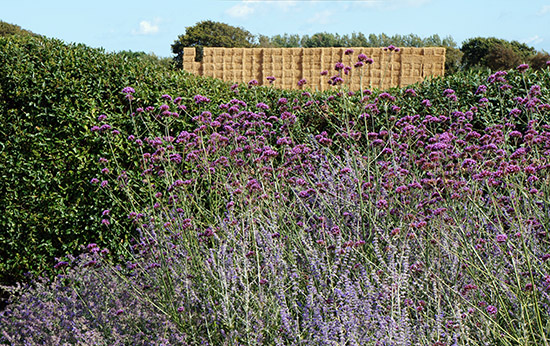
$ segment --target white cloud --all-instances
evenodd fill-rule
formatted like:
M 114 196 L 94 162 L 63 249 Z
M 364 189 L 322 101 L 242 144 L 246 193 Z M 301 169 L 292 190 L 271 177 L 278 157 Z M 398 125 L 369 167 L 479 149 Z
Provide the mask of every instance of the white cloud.
M 318 12 L 316 13 L 306 21 L 309 23 L 321 24 L 325 25 L 329 24 L 333 22 L 332 18 L 333 14 L 333 12 L 329 10 L 323 10 L 325 11 Z
M 538 12 L 539 15 L 544 15 L 548 13 L 550 13 L 550 5 L 545 5 L 541 7 L 541 8 Z
M 232 17 L 242 19 L 258 13 L 265 13 L 271 11 L 275 9 L 281 10 L 287 12 L 294 7 L 299 3 L 303 3 L 307 2 L 302 0 L 302 1 L 291 0 L 287 1 L 275 0 L 242 0 L 240 3 L 226 10 L 226 14 Z M 313 3 L 315 1 L 307 1 L 309 3 Z
M 244 2 L 236 5 L 228 9 L 226 12 L 229 16 L 236 18 L 245 18 L 254 13 L 254 8 L 253 8 L 247 5 L 251 1 L 246 1 Z
M 296 6 L 298 1 L 275 1 L 274 3 L 280 8 L 284 11 L 287 11 L 292 7 Z
M 392 10 L 405 7 L 418 7 L 426 4 L 431 2 L 433 0 L 360 0 L 355 3 L 365 7 L 374 7 L 388 9 Z
M 534 36 L 527 39 L 524 39 L 522 42 L 526 44 L 534 45 L 542 43 L 544 40 L 544 39 L 537 35 Z
M 159 28 L 158 24 L 148 21 L 144 20 L 139 23 L 139 29 L 133 31 L 134 34 L 143 35 L 150 35 L 158 33 L 159 29 Z M 159 20 L 155 20 L 156 23 Z
M 431 2 L 431 0 L 409 0 L 405 1 L 405 3 L 410 6 L 417 7 L 417 6 L 421 6 L 423 5 Z

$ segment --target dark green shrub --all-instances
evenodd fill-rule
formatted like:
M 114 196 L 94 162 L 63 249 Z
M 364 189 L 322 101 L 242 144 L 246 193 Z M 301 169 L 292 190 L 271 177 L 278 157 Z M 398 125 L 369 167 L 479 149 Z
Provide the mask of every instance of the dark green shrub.
M 97 195 L 89 182 L 97 173 L 93 158 L 109 149 L 99 146 L 90 130 L 99 115 L 105 113 L 114 127 L 128 127 L 131 121 L 125 117 L 127 105 L 120 91 L 124 86 L 131 86 L 139 90 L 136 101 L 151 105 L 158 101 L 158 94 L 168 93 L 183 97 L 189 104 L 196 93 L 216 95 L 227 100 L 232 96 L 226 83 L 204 78 L 190 78 L 186 72 L 174 72 L 151 59 L 134 58 L 120 54 L 107 54 L 103 50 L 90 48 L 83 45 L 67 45 L 57 39 L 11 36 L 0 39 L 0 282 L 9 284 L 21 279 L 24 272 L 41 272 L 52 265 L 55 257 L 76 251 L 79 245 L 91 242 L 107 244 L 115 252 L 123 247 L 130 234 L 130 229 L 123 225 L 101 226 L 98 222 L 102 210 L 110 207 Z M 179 119 L 183 127 L 187 119 Z
M 12 35 L 21 35 L 25 36 L 29 35 L 34 36 L 40 36 L 29 31 L 21 28 L 20 26 L 8 23 L 5 22 L 0 20 L 0 37 Z
M 537 54 L 530 56 L 528 60 L 528 64 L 534 69 L 543 69 L 548 67 L 547 62 L 550 61 L 550 54 L 547 53 L 543 51 L 544 52 L 538 52 Z
M 536 53 L 535 49 L 524 44 L 514 41 L 508 41 L 492 37 L 487 38 L 477 37 L 466 40 L 462 45 L 461 50 L 463 54 L 462 61 L 464 68 L 469 69 L 477 67 L 489 67 L 496 66 L 496 69 L 506 69 L 511 68 L 520 61 L 520 63 L 526 61 L 528 57 Z M 514 60 L 509 62 L 501 58 L 501 53 Z
M 501 44 L 495 44 L 489 48 L 488 54 L 485 56 L 486 64 L 490 69 L 494 71 L 501 70 L 505 70 L 513 68 L 523 63 L 523 59 L 521 55 L 517 52 L 510 46 L 508 46 Z

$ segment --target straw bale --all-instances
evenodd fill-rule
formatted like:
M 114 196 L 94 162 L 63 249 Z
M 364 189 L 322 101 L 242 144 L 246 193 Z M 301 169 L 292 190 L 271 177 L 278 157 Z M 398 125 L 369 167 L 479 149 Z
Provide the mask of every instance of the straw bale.
M 442 47 L 434 47 L 432 48 L 434 52 L 433 54 L 436 56 L 445 56 L 446 50 L 446 48 Z
M 236 69 L 232 71 L 233 73 L 231 74 L 233 74 L 232 78 L 234 81 L 241 82 L 244 80 L 244 76 L 243 78 L 244 73 L 242 69 Z
M 231 55 L 234 57 L 242 57 L 244 53 L 243 50 L 243 48 L 227 48 L 230 49 Z
M 292 56 L 285 56 L 283 60 L 283 69 L 286 70 L 290 70 L 294 68 L 292 58 Z
M 395 72 L 396 70 L 399 74 L 400 73 L 402 64 L 400 61 L 393 61 L 391 64 L 391 71 Z
M 323 49 L 321 48 L 312 48 L 311 51 L 313 56 L 317 58 L 315 59 L 319 59 L 320 57 L 323 53 Z
M 236 54 L 232 56 L 233 65 L 234 64 L 240 66 L 242 66 L 243 62 L 244 59 L 242 54 Z
M 423 55 L 415 54 L 407 57 L 407 61 L 413 63 L 422 63 L 425 59 L 425 57 Z
M 381 82 L 381 78 L 379 77 L 372 77 L 374 78 L 370 78 L 369 83 L 373 88 L 379 87 Z
M 373 78 L 380 78 L 382 75 L 382 71 L 380 70 L 371 70 L 371 72 L 370 77 Z
M 427 62 L 432 63 L 436 63 L 440 61 L 440 58 L 436 56 L 427 56 L 424 61 Z
M 223 77 L 223 69 L 217 66 L 214 65 L 212 66 L 213 70 L 213 76 L 216 78 L 222 79 Z
M 309 64 L 311 71 L 318 74 L 323 70 L 323 67 L 320 61 L 315 61 Z
M 183 55 L 186 56 L 192 56 L 194 58 L 196 55 L 196 49 L 193 47 L 185 47 L 187 48 L 183 48 Z
M 402 77 L 401 80 L 400 85 L 401 87 L 409 85 L 414 84 L 418 81 L 418 79 L 414 77 Z
M 279 56 L 283 54 L 283 48 L 271 48 L 270 47 L 269 52 L 272 56 Z
M 274 62 L 273 65 L 273 70 L 275 71 L 282 72 L 283 70 L 283 65 L 281 61 L 280 63 Z
M 343 51 L 342 48 L 332 48 L 331 51 L 331 59 L 333 64 L 342 60 L 343 55 Z
M 331 48 L 321 48 L 318 50 L 320 50 L 321 62 L 325 62 L 330 63 L 330 62 L 332 59 L 332 55 Z
M 425 76 L 431 75 L 431 72 L 433 68 L 433 64 L 428 62 L 423 64 L 422 77 L 427 77 Z
M 290 49 L 285 49 L 284 51 L 283 49 L 282 56 L 284 60 L 286 60 L 291 58 L 293 54 L 293 51 Z
M 273 55 L 272 54 L 271 49 L 264 49 L 262 55 L 262 60 L 263 64 L 272 63 L 273 59 Z
M 184 62 L 183 65 L 183 70 L 193 73 L 193 67 L 192 62 Z
M 430 47 L 431 48 L 423 48 L 423 55 L 428 56 L 430 56 L 435 55 L 435 51 L 434 49 Z
M 204 61 L 201 65 L 202 69 L 202 75 L 210 77 L 213 77 L 213 74 L 214 70 L 211 63 L 204 63 Z
M 252 52 L 253 59 L 256 61 L 263 61 L 263 53 L 264 53 L 262 48 L 256 48 L 258 49 L 254 49 Z

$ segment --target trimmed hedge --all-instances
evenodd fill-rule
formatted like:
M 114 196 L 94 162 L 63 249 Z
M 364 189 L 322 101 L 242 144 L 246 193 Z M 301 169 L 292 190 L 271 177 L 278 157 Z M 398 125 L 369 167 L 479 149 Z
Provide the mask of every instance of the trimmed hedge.
M 41 273 L 52 266 L 55 257 L 78 251 L 80 245 L 92 242 L 109 246 L 115 253 L 123 247 L 131 233 L 126 225 L 101 226 L 99 222 L 102 210 L 110 206 L 104 203 L 89 182 L 97 173 L 95 159 L 104 151 L 90 131 L 100 114 L 107 114 L 112 124 L 119 127 L 130 126 L 130 121 L 126 115 L 128 106 L 121 89 L 128 85 L 138 90 L 136 102 L 153 106 L 164 93 L 183 97 L 189 103 L 195 94 L 216 95 L 227 102 L 233 96 L 227 84 L 212 79 L 191 77 L 186 72 L 170 70 L 157 62 L 123 54 L 108 53 L 79 44 L 66 44 L 60 40 L 40 37 L 9 36 L 0 39 L 0 283 L 9 284 L 22 279 L 25 272 Z M 190 119 L 180 119 L 182 126 Z

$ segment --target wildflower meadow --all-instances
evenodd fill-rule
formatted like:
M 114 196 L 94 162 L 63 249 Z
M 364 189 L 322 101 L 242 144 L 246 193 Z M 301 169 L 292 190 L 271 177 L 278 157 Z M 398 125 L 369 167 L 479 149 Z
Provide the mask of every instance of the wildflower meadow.
M 278 89 L 276 77 L 268 76 L 269 86 L 259 87 L 257 81 L 219 87 L 220 96 L 195 93 L 184 96 L 158 93 L 156 102 L 145 104 L 146 95 L 135 85 L 121 85 L 115 97 L 124 99 L 124 108 L 97 114 L 88 132 L 100 146 L 88 184 L 104 207 L 94 218 L 98 228 L 108 231 L 122 225 L 132 230 L 123 251 L 114 252 L 106 238 L 82 245 L 80 252 L 58 257 L 52 275 L 10 288 L 11 302 L 0 314 L 0 343 L 16 345 L 238 345 L 550 345 L 550 161 L 550 67 L 536 71 L 524 64 L 510 71 L 459 73 L 398 89 L 349 91 L 345 83 L 350 74 L 365 73 L 373 59 L 358 55 L 354 66 L 335 65 L 333 71 L 319 71 L 334 88 L 324 93 L 308 89 L 306 80 L 295 81 L 305 89 L 291 92 Z

